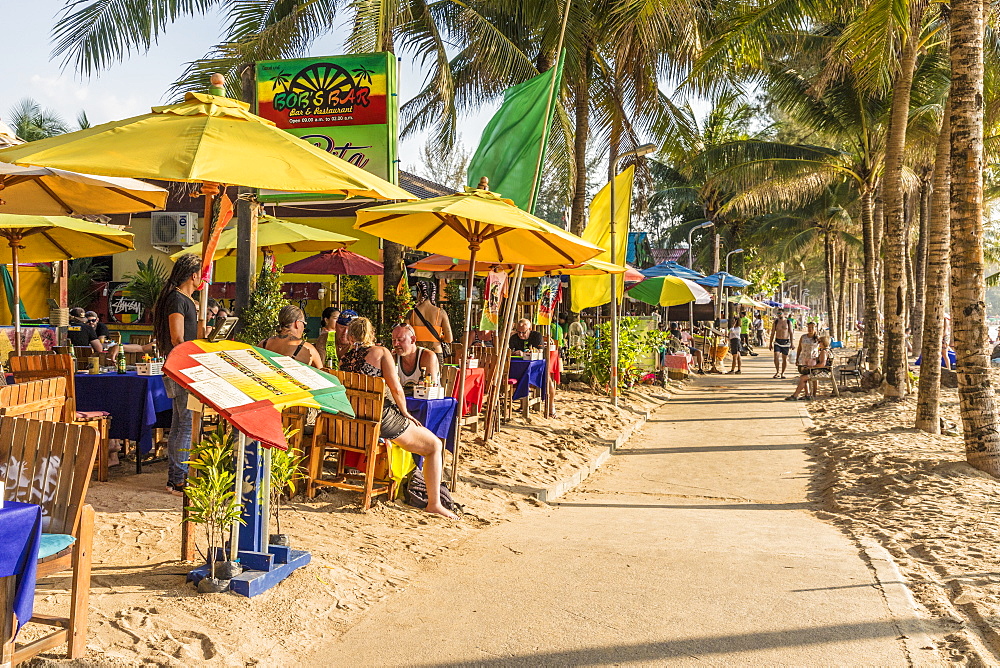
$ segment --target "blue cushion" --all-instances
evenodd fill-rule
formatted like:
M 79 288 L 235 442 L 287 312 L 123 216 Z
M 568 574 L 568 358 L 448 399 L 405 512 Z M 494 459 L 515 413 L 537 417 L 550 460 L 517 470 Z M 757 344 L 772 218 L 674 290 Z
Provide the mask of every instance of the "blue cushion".
M 38 559 L 42 559 L 56 554 L 64 550 L 70 546 L 75 542 L 75 538 L 71 535 L 59 534 L 52 534 L 42 533 L 39 548 Z

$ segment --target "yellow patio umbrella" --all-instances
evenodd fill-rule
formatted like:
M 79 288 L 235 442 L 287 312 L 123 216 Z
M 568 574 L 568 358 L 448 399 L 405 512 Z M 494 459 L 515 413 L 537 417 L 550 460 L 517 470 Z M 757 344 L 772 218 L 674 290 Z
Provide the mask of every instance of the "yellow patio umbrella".
M 356 242 L 356 238 L 269 216 L 262 216 L 259 221 L 257 237 L 257 246 L 261 249 L 266 249 L 275 254 L 294 252 L 316 252 L 344 248 Z M 237 230 L 233 228 L 222 232 L 212 261 L 235 255 L 237 246 Z M 182 255 L 189 253 L 202 254 L 202 243 L 197 243 L 170 256 L 175 261 Z
M 576 265 L 527 265 L 523 267 L 524 276 L 539 276 L 548 273 L 556 275 L 584 276 L 591 275 L 603 275 L 613 273 L 623 273 L 627 272 L 627 267 L 596 259 L 592 259 Z M 469 267 L 469 261 L 438 255 L 431 255 L 408 265 L 409 268 L 419 271 L 436 272 L 467 272 Z M 476 262 L 476 270 L 477 274 L 485 274 L 493 268 L 498 266 L 505 271 L 513 270 L 513 265 L 507 264 L 496 265 L 485 262 Z
M 741 294 L 737 299 L 730 300 L 729 304 L 748 306 L 755 309 L 766 310 L 768 306 L 745 295 Z
M 236 185 L 274 190 L 329 193 L 385 200 L 412 200 L 417 198 L 404 190 L 276 127 L 272 122 L 251 113 L 246 103 L 215 95 L 187 93 L 183 103 L 152 108 L 150 113 L 0 150 L 0 161 L 26 165 L 34 165 L 111 176 Z
M 88 214 L 115 214 L 164 209 L 168 194 L 167 190 L 132 178 L 106 177 L 35 166 L 22 166 L 0 162 L 0 212 L 7 214 L 62 216 Z
M 579 237 L 552 225 L 518 208 L 513 202 L 485 189 L 466 188 L 465 192 L 425 200 L 372 207 L 358 211 L 355 228 L 406 246 L 468 261 L 467 282 L 470 297 L 477 261 L 528 265 L 577 265 L 600 254 L 604 250 Z M 465 302 L 465 326 L 463 334 L 463 351 L 469 351 L 472 298 Z M 452 489 L 457 484 L 460 438 L 456 434 L 452 464 Z M 467 355 L 462 354 L 458 384 L 458 397 L 464 398 Z
M 49 262 L 108 255 L 133 249 L 133 234 L 103 225 L 62 216 L 31 216 L 8 214 L 0 214 L 0 237 L 7 241 L 6 245 L 0 244 L 0 264 L 12 263 L 15 337 L 15 353 L 21 354 L 21 333 L 20 310 L 17 306 L 20 299 L 19 262 Z

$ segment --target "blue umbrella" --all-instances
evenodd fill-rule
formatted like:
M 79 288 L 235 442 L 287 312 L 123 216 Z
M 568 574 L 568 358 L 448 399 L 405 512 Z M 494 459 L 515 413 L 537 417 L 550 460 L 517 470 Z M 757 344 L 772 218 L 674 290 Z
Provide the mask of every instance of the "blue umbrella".
M 777 308 L 781 308 L 783 304 L 772 300 L 766 299 L 761 302 L 771 307 Z
M 674 261 L 666 261 L 649 268 L 639 272 L 648 278 L 652 278 L 670 276 L 695 281 L 704 277 L 704 275 L 698 272 L 683 266 Z
M 718 287 L 720 283 L 720 278 L 723 279 L 723 287 L 742 288 L 750 285 L 750 282 L 725 272 L 719 272 L 702 278 L 695 279 L 695 282 L 703 286 L 714 287 Z

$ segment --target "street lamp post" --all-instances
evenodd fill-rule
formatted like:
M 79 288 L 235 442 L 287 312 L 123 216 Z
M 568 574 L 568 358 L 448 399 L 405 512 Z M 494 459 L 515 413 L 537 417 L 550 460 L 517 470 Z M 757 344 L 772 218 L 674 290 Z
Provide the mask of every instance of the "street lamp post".
M 616 201 L 616 180 L 618 173 L 618 166 L 621 160 L 628 157 L 640 157 L 656 151 L 656 145 L 650 143 L 642 145 L 615 158 L 612 166 L 610 184 L 610 245 L 611 263 L 617 263 Z M 611 293 L 611 362 L 610 377 L 612 405 L 617 407 L 619 398 L 618 385 L 618 315 L 617 274 L 611 273 L 610 277 Z
M 715 226 L 713 221 L 706 221 L 689 229 L 687 236 L 688 246 L 688 269 L 693 270 L 693 233 L 698 230 Z M 693 338 L 694 334 L 693 302 L 689 302 L 689 333 Z
M 732 251 L 728 252 L 725 258 L 725 274 L 729 275 L 729 267 L 730 257 L 735 254 L 743 253 L 745 249 L 739 248 Z M 720 309 L 721 307 L 722 296 L 724 292 L 724 284 L 725 276 L 721 276 L 719 281 Z

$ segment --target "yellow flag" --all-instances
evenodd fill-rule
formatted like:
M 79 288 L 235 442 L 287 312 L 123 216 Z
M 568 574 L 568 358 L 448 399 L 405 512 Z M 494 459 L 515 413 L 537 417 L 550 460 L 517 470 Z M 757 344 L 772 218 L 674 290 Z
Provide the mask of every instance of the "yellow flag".
M 626 259 L 634 172 L 634 166 L 630 166 L 615 177 L 616 258 L 611 257 L 610 246 L 611 226 L 610 183 L 604 186 L 591 201 L 589 213 L 589 222 L 582 235 L 584 239 L 605 249 L 596 259 L 624 265 Z M 611 279 L 609 275 L 602 276 L 575 276 L 570 279 L 571 307 L 573 311 L 578 312 L 586 308 L 607 304 L 611 301 Z M 622 299 L 624 283 L 619 275 L 618 286 L 618 299 Z

